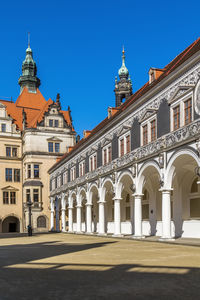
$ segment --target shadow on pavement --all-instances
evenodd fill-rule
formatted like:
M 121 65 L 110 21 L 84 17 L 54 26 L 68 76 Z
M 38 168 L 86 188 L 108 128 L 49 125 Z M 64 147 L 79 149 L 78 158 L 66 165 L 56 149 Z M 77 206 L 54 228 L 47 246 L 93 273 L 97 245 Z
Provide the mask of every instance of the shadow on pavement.
M 200 268 L 192 268 L 153 266 L 149 266 L 137 264 L 122 264 L 118 265 L 108 264 L 80 264 L 75 261 L 69 264 L 62 262 L 56 263 L 49 260 L 46 262 L 37 262 L 41 259 L 102 247 L 112 243 L 117 243 L 117 241 L 86 244 L 69 244 L 58 242 L 48 242 L 18 245 L 0 246 L 0 300 L 13 299 L 31 299 L 35 300 L 54 299 L 72 300 L 77 299 L 118 299 L 122 300 L 137 299 L 193 299 L 198 299 L 200 295 L 199 286 L 200 272 Z M 106 256 L 104 260 L 106 263 Z

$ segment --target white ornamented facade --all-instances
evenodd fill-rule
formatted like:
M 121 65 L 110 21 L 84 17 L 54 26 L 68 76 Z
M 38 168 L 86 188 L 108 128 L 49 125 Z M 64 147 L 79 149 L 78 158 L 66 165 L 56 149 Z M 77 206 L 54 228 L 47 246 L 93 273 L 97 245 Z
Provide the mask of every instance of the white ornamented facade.
M 198 39 L 163 69 L 150 69 L 150 80 L 135 94 L 128 96 L 127 88 L 131 83 L 125 63 L 125 57 L 123 52 L 123 63 L 119 73 L 120 80 L 116 82 L 116 96 L 118 107 L 110 108 L 108 117 L 86 136 L 67 154 L 49 170 L 50 182 L 51 230 L 103 235 L 110 234 L 116 236 L 131 235 L 135 238 L 142 238 L 146 236 L 158 236 L 162 240 L 171 240 L 177 237 L 192 237 L 200 238 L 200 95 L 200 39 Z M 127 81 L 126 90 L 118 89 Z M 121 99 L 125 97 L 125 102 L 120 104 Z M 132 86 L 128 92 L 132 93 Z

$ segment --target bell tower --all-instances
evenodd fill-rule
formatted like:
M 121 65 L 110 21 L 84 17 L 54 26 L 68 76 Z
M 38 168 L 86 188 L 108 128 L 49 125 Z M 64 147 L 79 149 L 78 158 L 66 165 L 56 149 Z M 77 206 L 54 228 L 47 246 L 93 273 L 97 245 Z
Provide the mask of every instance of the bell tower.
M 36 77 L 37 73 L 37 69 L 35 61 L 33 59 L 33 55 L 32 51 L 30 47 L 30 36 L 28 36 L 28 47 L 26 50 L 26 55 L 25 59 L 22 64 L 22 74 L 19 79 L 18 82 L 20 86 L 20 95 L 24 87 L 27 87 L 29 91 L 29 92 L 36 93 L 37 88 L 40 86 L 40 79 Z
M 123 47 L 122 56 L 122 65 L 118 72 L 119 77 L 119 81 L 117 78 L 117 76 L 116 75 L 115 82 L 115 91 L 114 89 L 115 95 L 115 106 L 118 107 L 122 104 L 124 99 L 127 100 L 127 98 L 131 96 L 132 94 L 132 83 L 129 74 L 129 72 L 125 65 L 125 52 Z

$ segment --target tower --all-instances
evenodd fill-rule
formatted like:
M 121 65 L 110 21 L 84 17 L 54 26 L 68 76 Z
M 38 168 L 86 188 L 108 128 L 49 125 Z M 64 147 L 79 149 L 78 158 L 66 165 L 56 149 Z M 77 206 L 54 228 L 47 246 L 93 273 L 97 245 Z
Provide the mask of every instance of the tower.
M 26 56 L 24 62 L 23 60 L 22 69 L 22 74 L 19 79 L 18 82 L 20 86 L 20 95 L 24 87 L 27 87 L 29 91 L 35 93 L 37 89 L 40 85 L 40 79 L 36 77 L 37 71 L 37 69 L 35 61 L 33 59 L 33 55 L 32 51 L 30 47 L 30 39 L 28 42 L 28 47 L 26 50 Z
M 122 65 L 118 72 L 119 77 L 119 81 L 116 76 L 115 81 L 115 88 L 114 93 L 115 91 L 115 97 L 116 101 L 115 102 L 115 106 L 118 107 L 122 104 L 124 99 L 127 100 L 127 99 L 132 93 L 132 83 L 129 74 L 128 70 L 125 65 L 125 52 L 123 47 L 122 56 Z

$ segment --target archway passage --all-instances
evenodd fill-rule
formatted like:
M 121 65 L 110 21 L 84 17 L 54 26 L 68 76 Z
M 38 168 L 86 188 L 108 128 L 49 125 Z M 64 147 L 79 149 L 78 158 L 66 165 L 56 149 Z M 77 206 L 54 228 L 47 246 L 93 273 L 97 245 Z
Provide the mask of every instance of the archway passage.
M 20 222 L 18 218 L 13 216 L 8 216 L 10 217 L 5 218 L 2 224 L 2 231 L 3 233 L 16 232 L 20 232 Z

